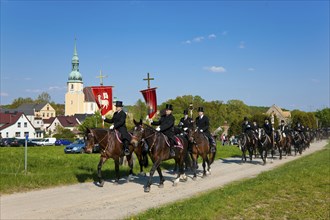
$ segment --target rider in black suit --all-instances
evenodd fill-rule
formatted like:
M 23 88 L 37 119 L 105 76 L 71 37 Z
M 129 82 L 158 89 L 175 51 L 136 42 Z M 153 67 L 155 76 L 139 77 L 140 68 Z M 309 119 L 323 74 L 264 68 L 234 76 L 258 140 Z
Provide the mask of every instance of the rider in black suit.
M 171 143 L 170 144 L 170 152 L 171 156 L 175 156 L 175 153 L 173 148 L 175 144 L 176 146 L 177 144 L 174 135 L 174 127 L 175 119 L 173 115 L 172 116 L 173 106 L 170 104 L 166 104 L 166 114 L 161 116 L 160 120 L 158 121 L 154 121 L 150 124 L 155 125 L 159 125 L 156 129 L 156 130 L 161 132 L 168 137 Z
M 212 153 L 216 151 L 216 143 L 211 134 L 209 130 L 209 119 L 208 117 L 204 115 L 204 111 L 203 107 L 199 107 L 198 109 L 198 113 L 199 115 L 196 119 L 196 125 L 199 131 L 202 132 L 208 137 Z
M 119 131 L 121 135 L 121 138 L 123 142 L 124 151 L 125 155 L 129 155 L 130 154 L 129 149 L 129 144 L 131 140 L 131 137 L 127 131 L 126 122 L 126 114 L 122 109 L 123 106 L 121 101 L 116 101 L 115 107 L 116 105 L 116 111 L 111 119 L 105 118 L 103 115 L 102 117 L 105 122 L 109 123 L 113 123 L 114 124 L 110 126 L 110 129 L 115 129 Z

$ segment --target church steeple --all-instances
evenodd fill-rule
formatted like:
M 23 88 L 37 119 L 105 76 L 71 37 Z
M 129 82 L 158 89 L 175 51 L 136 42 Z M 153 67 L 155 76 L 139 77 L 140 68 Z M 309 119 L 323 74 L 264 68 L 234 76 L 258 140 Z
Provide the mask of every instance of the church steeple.
M 67 82 L 82 82 L 82 76 L 79 71 L 79 60 L 77 52 L 76 42 L 76 38 L 75 40 L 74 44 L 74 48 L 72 60 L 72 70 L 69 76 L 68 80 L 70 80 Z

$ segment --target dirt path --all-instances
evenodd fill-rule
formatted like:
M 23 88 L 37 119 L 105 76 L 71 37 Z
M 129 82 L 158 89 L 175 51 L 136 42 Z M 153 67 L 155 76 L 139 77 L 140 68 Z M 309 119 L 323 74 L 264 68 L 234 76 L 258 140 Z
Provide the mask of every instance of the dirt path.
M 1 202 L 0 219 L 121 219 L 148 209 L 152 207 L 156 207 L 179 199 L 187 198 L 191 196 L 204 191 L 222 186 L 230 182 L 244 178 L 250 178 L 255 176 L 264 171 L 270 170 L 277 166 L 301 157 L 301 156 L 291 156 L 281 160 L 275 159 L 273 163 L 268 162 L 265 166 L 261 165 L 261 160 L 257 159 L 252 163 L 240 164 L 240 158 L 230 158 L 215 161 L 212 167 L 212 174 L 206 178 L 203 179 L 199 176 L 197 180 L 193 181 L 190 173 L 187 182 L 181 182 L 175 187 L 172 186 L 174 175 L 165 171 L 164 175 L 166 179 L 164 188 L 158 188 L 158 183 L 159 179 L 157 174 L 152 185 L 150 193 L 144 193 L 143 186 L 147 179 L 144 177 L 139 176 L 127 184 L 125 179 L 121 179 L 119 185 L 114 185 L 112 180 L 106 182 L 103 188 L 99 188 L 92 183 L 86 183 L 29 192 L 3 196 L 1 198 Z M 321 149 L 326 145 L 326 140 L 321 142 L 313 143 L 309 149 L 304 152 L 302 156 L 307 155 L 312 153 Z

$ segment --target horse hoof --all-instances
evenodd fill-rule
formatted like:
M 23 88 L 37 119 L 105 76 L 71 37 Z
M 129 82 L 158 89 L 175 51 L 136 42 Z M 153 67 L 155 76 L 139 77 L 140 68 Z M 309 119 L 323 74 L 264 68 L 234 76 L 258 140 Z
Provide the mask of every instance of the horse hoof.
M 197 180 L 197 177 L 193 177 L 192 180 L 195 181 Z
M 173 187 L 176 187 L 178 184 L 175 182 L 173 182 Z
M 161 188 L 164 188 L 164 184 L 161 184 L 157 187 Z
M 101 183 L 100 181 L 98 185 L 101 187 L 103 187 L 104 183 L 104 181 L 101 181 Z
M 206 176 L 211 174 L 211 172 L 207 171 L 206 174 Z
M 150 187 L 145 187 L 144 192 L 150 192 Z

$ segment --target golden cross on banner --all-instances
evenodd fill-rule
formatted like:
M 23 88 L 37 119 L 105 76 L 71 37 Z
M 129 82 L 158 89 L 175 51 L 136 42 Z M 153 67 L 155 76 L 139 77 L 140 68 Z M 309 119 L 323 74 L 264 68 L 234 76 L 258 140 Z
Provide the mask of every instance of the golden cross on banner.
M 102 71 L 100 69 L 100 75 L 95 78 L 100 78 L 100 85 L 103 86 L 103 78 L 109 77 L 106 75 L 102 75 Z
M 150 87 L 150 81 L 153 80 L 154 80 L 154 78 L 150 78 L 149 73 L 147 73 L 147 78 L 146 78 L 142 80 L 147 80 L 148 82 L 148 90 Z

